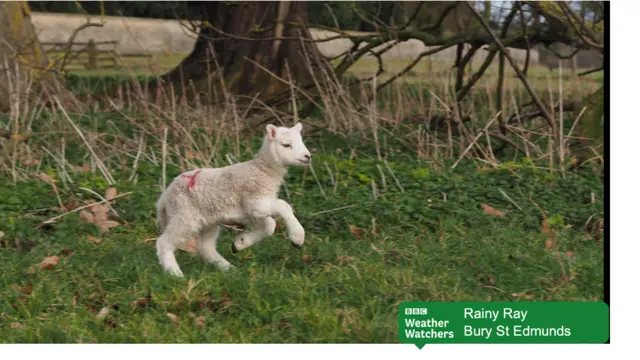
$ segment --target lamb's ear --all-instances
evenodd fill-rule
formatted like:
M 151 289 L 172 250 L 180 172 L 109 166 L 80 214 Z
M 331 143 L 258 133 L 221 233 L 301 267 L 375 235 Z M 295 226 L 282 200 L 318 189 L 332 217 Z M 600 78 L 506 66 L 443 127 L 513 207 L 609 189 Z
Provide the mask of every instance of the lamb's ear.
M 302 124 L 299 122 L 291 128 L 294 130 L 295 130 L 300 133 L 302 129 Z
M 266 127 L 267 135 L 268 135 L 270 139 L 274 139 L 276 136 L 277 127 L 275 126 L 271 124 L 267 124 Z

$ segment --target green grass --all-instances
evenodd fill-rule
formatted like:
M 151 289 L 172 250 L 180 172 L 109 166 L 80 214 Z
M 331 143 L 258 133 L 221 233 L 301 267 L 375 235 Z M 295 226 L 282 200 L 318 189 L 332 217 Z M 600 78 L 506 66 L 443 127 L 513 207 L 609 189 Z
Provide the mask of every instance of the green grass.
M 232 231 L 224 232 L 219 243 L 220 253 L 237 267 L 227 274 L 185 252 L 176 255 L 186 278 L 178 280 L 163 273 L 156 260 L 154 224 L 160 167 L 147 162 L 140 163 L 137 183 L 128 182 L 129 172 L 113 170 L 119 193 L 134 192 L 116 200 L 114 206 L 121 217 L 121 225 L 102 235 L 94 225 L 82 222 L 76 212 L 65 216 L 52 226 L 38 227 L 42 221 L 57 215 L 58 200 L 48 183 L 35 179 L 13 185 L 10 177 L 0 178 L 0 231 L 4 232 L 0 249 L 0 340 L 5 343 L 123 343 L 397 343 L 397 307 L 401 301 L 595 301 L 603 299 L 603 244 L 586 233 L 585 222 L 603 219 L 604 187 L 597 175 L 588 170 L 561 175 L 534 167 L 530 161 L 505 164 L 498 169 L 478 169 L 475 164 L 464 161 L 453 170 L 439 169 L 406 153 L 390 153 L 388 160 L 402 191 L 382 162 L 378 162 L 370 145 L 358 144 L 356 140 L 325 136 L 306 140 L 313 152 L 317 180 L 299 168 L 291 169 L 280 197 L 291 203 L 308 236 L 302 249 L 292 248 L 282 229 L 256 246 L 238 254 L 231 254 Z M 98 173 L 85 172 L 73 175 L 74 183 L 67 189 L 58 181 L 62 201 L 93 198 L 82 186 L 103 194 L 108 185 Z M 550 234 L 541 232 L 542 216 L 533 201 L 552 219 L 557 248 L 547 246 Z M 36 269 L 44 258 L 60 254 L 60 262 L 50 270 Z M 507 213 L 504 217 L 483 214 L 481 202 Z M 42 170 L 56 176 L 55 165 L 43 160 Z M 80 158 L 67 145 L 70 161 L 81 164 Z M 374 201 L 370 180 L 374 179 L 380 194 Z M 131 303 L 147 296 L 147 307 L 136 307 Z M 105 307 L 111 310 L 104 320 L 95 316 Z M 356 148 L 357 159 L 348 160 L 349 154 L 348 147 Z M 204 328 L 197 326 L 193 317 L 204 317 Z M 99 245 L 88 241 L 87 235 L 103 239 Z M 181 170 L 168 167 L 169 179 Z M 180 320 L 175 324 L 166 313 L 174 314 Z M 33 286 L 29 295 L 19 290 Z M 377 166 L 384 170 L 384 181 Z

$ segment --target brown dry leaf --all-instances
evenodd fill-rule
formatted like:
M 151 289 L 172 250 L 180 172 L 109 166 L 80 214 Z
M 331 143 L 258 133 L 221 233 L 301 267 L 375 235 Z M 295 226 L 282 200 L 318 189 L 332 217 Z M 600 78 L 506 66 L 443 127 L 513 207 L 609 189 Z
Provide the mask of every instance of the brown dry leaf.
M 56 256 L 46 257 L 39 265 L 40 270 L 49 270 L 53 268 L 58 262 L 60 257 Z
M 45 173 L 41 173 L 37 175 L 37 177 L 46 182 L 51 183 L 55 183 L 56 181 L 54 178 L 49 175 Z
M 103 240 L 102 238 L 98 238 L 88 235 L 87 236 L 87 240 L 95 244 L 100 244 Z
M 485 214 L 493 215 L 496 216 L 503 217 L 507 214 L 494 208 L 486 204 L 482 203 L 480 204 L 483 209 Z
M 552 247 L 553 246 L 553 242 L 551 238 L 552 237 L 548 238 L 545 242 L 545 248 L 548 249 Z
M 565 254 L 567 257 L 572 258 L 574 255 L 574 251 L 567 251 Z
M 106 220 L 98 223 L 97 224 L 101 232 L 106 232 L 111 228 L 119 226 L 119 222 L 110 220 Z
M 353 225 L 349 225 L 349 230 L 356 238 L 360 239 L 362 238 L 363 230 L 362 228 L 359 228 Z
M 86 210 L 81 210 L 79 213 L 79 217 L 86 222 L 92 223 L 94 222 L 94 218 L 93 214 Z
M 545 216 L 542 223 L 542 233 L 548 233 L 550 232 L 550 228 L 548 226 L 547 219 Z
M 179 319 L 176 315 L 171 313 L 167 313 L 167 315 L 171 321 L 172 322 L 175 324 L 178 324 L 180 320 Z
M 148 297 L 141 298 L 136 300 L 131 303 L 131 307 L 134 309 L 138 308 L 139 307 L 145 307 L 149 305 L 151 301 L 151 297 L 147 296 Z
M 12 322 L 10 326 L 13 329 L 24 328 L 24 326 L 18 322 Z
M 81 206 L 81 203 L 72 199 L 64 204 L 63 205 L 65 211 L 70 211 L 75 209 Z
M 32 274 L 36 274 L 36 270 L 34 266 L 32 266 L 27 270 L 27 274 L 34 275 Z
M 38 165 L 40 162 L 40 160 L 36 159 L 25 159 L 27 160 L 23 160 L 22 163 L 23 165 L 28 166 Z
M 75 169 L 80 172 L 86 172 L 91 170 L 91 164 L 89 163 L 85 163 L 81 166 L 76 166 Z
M 98 204 L 90 207 L 92 214 L 89 212 L 84 210 L 80 211 L 80 217 L 87 222 L 93 223 L 99 228 L 101 232 L 106 232 L 111 228 L 119 226 L 119 222 L 108 219 L 109 206 L 102 204 Z
M 32 282 L 29 281 L 20 291 L 26 295 L 31 295 L 33 289 L 33 285 Z
M 97 319 L 100 320 L 104 320 L 109 313 L 111 307 L 109 306 L 105 306 L 107 307 L 103 307 L 96 316 Z
M 342 255 L 343 256 L 338 256 L 339 265 L 342 265 L 343 262 L 352 262 L 352 258 L 351 257 Z
M 23 289 L 19 286 L 19 285 L 15 283 L 11 283 L 10 286 L 14 291 L 19 292 Z
M 105 193 L 105 199 L 110 200 L 117 196 L 118 194 L 117 188 L 111 187 L 107 189 Z
M 193 238 L 186 242 L 183 246 L 177 248 L 179 249 L 186 252 L 193 254 L 197 252 L 197 248 L 196 245 L 197 243 L 195 238 Z
M 204 316 L 198 316 L 193 320 L 195 325 L 204 330 L 206 322 L 206 317 Z
M 309 255 L 303 255 L 302 259 L 304 263 L 309 264 L 311 264 L 312 261 Z
M 186 150 L 185 153 L 185 157 L 188 159 L 194 159 L 195 157 L 193 151 L 190 150 Z
M 71 250 L 67 248 L 66 248 L 62 250 L 59 255 L 64 256 L 64 257 L 68 256 L 72 254 Z

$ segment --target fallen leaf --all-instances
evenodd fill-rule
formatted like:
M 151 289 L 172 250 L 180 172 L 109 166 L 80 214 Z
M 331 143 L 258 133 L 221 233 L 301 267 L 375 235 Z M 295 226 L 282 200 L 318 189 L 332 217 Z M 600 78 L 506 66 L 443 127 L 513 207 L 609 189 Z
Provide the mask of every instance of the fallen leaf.
M 76 166 L 75 169 L 80 172 L 86 172 L 91 170 L 91 164 L 89 163 L 85 163 L 81 166 Z
M 31 295 L 33 289 L 33 285 L 32 282 L 29 281 L 26 286 L 24 286 L 20 291 L 26 295 Z
M 49 175 L 45 173 L 39 173 L 37 177 L 46 182 L 50 183 L 54 183 L 56 182 L 54 178 Z
M 349 230 L 356 238 L 360 239 L 362 238 L 363 230 L 362 228 L 359 228 L 353 225 L 349 225 Z
M 67 248 L 63 249 L 60 253 L 61 256 L 65 256 L 65 257 L 70 255 L 71 254 L 71 250 Z
M 545 248 L 548 249 L 552 247 L 553 246 L 553 242 L 551 238 L 548 238 L 545 242 Z
M 87 222 L 95 224 L 99 228 L 101 232 L 106 232 L 111 228 L 119 226 L 119 222 L 108 219 L 108 215 L 109 207 L 103 204 L 98 204 L 90 207 L 91 212 L 85 210 L 81 210 L 79 215 L 81 219 Z
M 567 257 L 572 258 L 574 255 L 574 251 L 567 251 L 565 254 Z
M 96 316 L 97 319 L 100 320 L 104 320 L 109 313 L 110 311 L 111 306 L 106 306 L 108 307 L 103 307 Z
M 309 255 L 303 255 L 302 259 L 304 263 L 309 264 L 311 264 L 311 259 Z
M 13 329 L 24 328 L 24 326 L 18 322 L 12 322 L 10 326 Z
M 171 313 L 167 313 L 167 315 L 171 321 L 172 322 L 175 324 L 177 324 L 179 323 L 179 319 L 176 315 Z
M 94 221 L 94 216 L 89 211 L 85 210 L 81 210 L 79 213 L 79 217 L 86 222 L 93 223 Z
M 36 274 L 36 270 L 34 266 L 32 266 L 28 269 L 27 274 L 32 274 L 30 275 Z
M 39 265 L 40 270 L 49 270 L 53 268 L 58 262 L 60 257 L 56 256 L 46 257 Z
M 546 233 L 550 232 L 550 228 L 548 226 L 547 219 L 545 216 L 542 223 L 542 233 Z
M 27 160 L 23 160 L 22 163 L 27 166 L 30 166 L 37 165 L 41 162 L 37 159 L 25 159 Z
M 348 256 L 340 255 L 342 256 L 338 256 L 339 265 L 342 265 L 343 262 L 352 262 L 352 258 Z
M 80 206 L 81 206 L 81 203 L 75 200 L 70 200 L 64 204 L 63 205 L 65 211 L 70 211 L 75 209 Z
M 493 215 L 496 216 L 503 217 L 506 215 L 505 213 L 494 208 L 486 204 L 482 203 L 480 204 L 483 209 L 485 214 Z
M 187 241 L 185 244 L 177 248 L 179 249 L 186 252 L 193 254 L 197 252 L 197 248 L 196 245 L 197 243 L 195 238 Z
M 111 187 L 107 189 L 105 193 L 105 199 L 110 200 L 117 196 L 118 192 L 116 188 L 112 187 Z
M 101 232 L 106 232 L 111 228 L 119 226 L 119 222 L 110 220 L 106 220 L 98 223 L 97 224 Z
M 13 290 L 17 292 L 21 292 L 22 288 L 17 284 L 15 283 L 11 283 L 10 286 Z
M 194 319 L 194 324 L 200 328 L 203 329 L 205 328 L 206 321 L 206 317 L 204 316 L 199 316 Z
M 145 307 L 149 305 L 150 305 L 151 301 L 152 300 L 150 296 L 146 296 L 148 297 L 141 298 L 136 300 L 131 303 L 131 307 L 134 309 L 138 308 L 139 307 Z
M 100 244 L 103 240 L 104 239 L 94 237 L 89 235 L 87 235 L 87 240 L 95 244 Z

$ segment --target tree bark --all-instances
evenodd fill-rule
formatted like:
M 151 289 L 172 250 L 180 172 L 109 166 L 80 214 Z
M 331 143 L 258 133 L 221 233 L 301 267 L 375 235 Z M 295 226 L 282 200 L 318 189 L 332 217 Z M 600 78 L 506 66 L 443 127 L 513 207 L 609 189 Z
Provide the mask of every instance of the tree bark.
M 70 93 L 65 89 L 63 80 L 52 71 L 49 60 L 42 46 L 38 40 L 36 32 L 31 20 L 29 7 L 26 1 L 9 2 L 4 1 L 0 3 L 0 112 L 18 111 L 23 101 L 42 94 L 46 96 L 58 95 L 62 102 L 71 98 Z
M 312 75 L 323 63 L 319 58 L 319 53 L 314 43 L 309 41 L 301 41 L 299 37 L 309 39 L 309 35 L 302 26 L 307 22 L 307 2 L 274 1 L 276 2 L 210 2 L 202 3 L 203 14 L 207 20 L 203 24 L 192 52 L 173 70 L 161 77 L 160 84 L 172 84 L 175 91 L 181 94 L 186 94 L 188 98 L 194 95 L 193 91 L 211 96 L 211 92 L 222 90 L 234 95 L 245 95 L 251 97 L 259 94 L 259 98 L 264 100 L 291 87 L 285 82 L 290 80 L 298 85 L 304 86 L 312 81 Z M 212 82 L 217 83 L 216 89 L 211 89 Z M 214 100 L 219 101 L 225 99 L 219 96 Z

